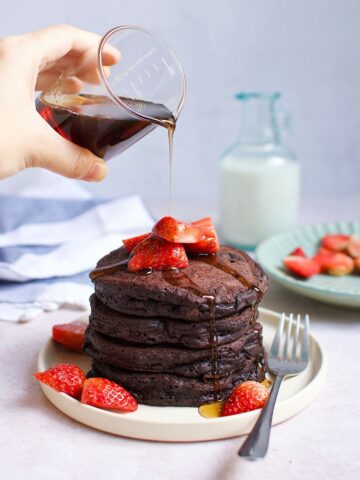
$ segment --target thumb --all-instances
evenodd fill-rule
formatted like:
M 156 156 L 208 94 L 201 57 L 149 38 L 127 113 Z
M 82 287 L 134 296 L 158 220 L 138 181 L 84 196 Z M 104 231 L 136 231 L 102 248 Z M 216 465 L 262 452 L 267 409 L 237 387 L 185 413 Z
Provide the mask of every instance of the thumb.
M 40 167 L 69 178 L 85 180 L 86 181 L 100 181 L 104 179 L 107 174 L 107 166 L 103 159 L 94 155 L 90 150 L 78 146 L 64 138 L 50 127 L 48 124 L 41 122 L 35 136 L 32 140 L 29 153 L 26 160 L 26 167 Z

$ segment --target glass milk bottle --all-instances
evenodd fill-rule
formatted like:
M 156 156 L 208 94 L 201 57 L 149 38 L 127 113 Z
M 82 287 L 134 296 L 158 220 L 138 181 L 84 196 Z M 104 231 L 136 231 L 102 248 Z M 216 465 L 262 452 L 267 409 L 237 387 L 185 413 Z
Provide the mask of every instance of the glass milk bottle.
M 253 249 L 261 241 L 271 235 L 291 228 L 296 225 L 299 201 L 300 171 L 298 163 L 293 153 L 280 141 L 279 128 L 276 116 L 275 103 L 280 98 L 280 93 L 240 93 L 235 97 L 243 103 L 243 115 L 242 126 L 238 143 L 225 152 L 221 161 L 221 209 L 220 224 L 222 239 L 224 243 L 247 249 Z

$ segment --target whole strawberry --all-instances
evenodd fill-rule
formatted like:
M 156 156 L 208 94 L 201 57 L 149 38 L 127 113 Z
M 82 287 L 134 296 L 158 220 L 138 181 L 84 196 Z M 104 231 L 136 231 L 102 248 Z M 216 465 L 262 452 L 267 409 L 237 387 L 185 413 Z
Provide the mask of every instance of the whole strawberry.
M 43 372 L 33 373 L 34 377 L 41 382 L 53 388 L 59 392 L 65 393 L 75 398 L 80 399 L 84 383 L 86 379 L 85 375 L 81 369 L 78 366 L 69 364 L 59 364 Z
M 95 378 L 86 379 L 81 398 L 82 403 L 96 407 L 107 409 L 112 409 L 130 412 L 137 410 L 138 405 L 136 401 L 129 392 L 119 385 L 105 378 Z
M 221 416 L 226 416 L 233 415 L 250 411 L 261 408 L 264 406 L 269 396 L 268 390 L 260 383 L 253 381 L 248 381 L 236 386 L 229 398 L 224 405 Z

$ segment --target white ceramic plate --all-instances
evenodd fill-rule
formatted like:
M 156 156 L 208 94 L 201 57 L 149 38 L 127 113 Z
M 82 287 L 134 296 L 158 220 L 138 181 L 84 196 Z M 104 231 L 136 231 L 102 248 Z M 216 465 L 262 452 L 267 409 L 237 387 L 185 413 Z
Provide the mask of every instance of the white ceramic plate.
M 122 436 L 146 440 L 177 442 L 188 442 L 221 439 L 237 436 L 248 433 L 251 429 L 260 411 L 255 411 L 228 417 L 207 419 L 200 415 L 197 408 L 179 407 L 158 407 L 139 405 L 138 411 L 125 414 L 102 410 L 97 408 L 82 404 L 78 401 L 41 383 L 44 394 L 57 408 L 70 417 L 84 424 L 103 431 Z M 311 358 L 307 369 L 299 375 L 285 380 L 279 394 L 273 420 L 273 425 L 279 423 L 295 415 L 309 404 L 319 391 L 324 380 L 325 368 L 325 360 L 323 351 L 317 340 L 312 335 L 310 340 Z M 90 360 L 87 356 L 67 351 L 60 346 L 49 340 L 40 351 L 38 359 L 38 370 L 42 371 L 58 363 L 74 363 L 83 368 L 86 373 L 90 368 Z M 266 350 L 270 347 L 279 319 L 280 315 L 269 310 L 260 309 L 260 320 L 264 328 L 264 343 Z
M 360 235 L 360 222 L 336 222 L 305 226 L 292 231 L 278 234 L 271 237 L 260 244 L 256 251 L 257 260 L 271 278 L 285 287 L 299 294 L 327 303 L 349 307 L 360 307 L 360 275 L 348 275 L 341 277 L 336 277 L 322 274 L 303 280 L 295 277 L 283 267 L 283 260 L 294 248 L 301 246 L 309 256 L 315 255 L 320 240 L 325 234 L 332 233 Z

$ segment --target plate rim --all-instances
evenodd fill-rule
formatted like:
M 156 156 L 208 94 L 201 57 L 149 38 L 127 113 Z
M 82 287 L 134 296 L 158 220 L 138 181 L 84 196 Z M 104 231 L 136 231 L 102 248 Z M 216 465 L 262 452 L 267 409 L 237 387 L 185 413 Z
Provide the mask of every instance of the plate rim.
M 220 417 L 212 419 L 207 419 L 199 415 L 197 419 L 183 420 L 174 418 L 170 423 L 165 417 L 163 421 L 156 419 L 139 419 L 128 414 L 123 414 L 109 410 L 103 410 L 87 405 L 81 404 L 76 400 L 63 393 L 57 392 L 49 386 L 41 383 L 41 387 L 46 397 L 52 404 L 66 415 L 83 424 L 101 431 L 125 437 L 153 441 L 180 442 L 193 442 L 226 439 L 248 433 L 259 414 L 259 410 L 244 413 L 238 416 L 226 417 Z M 277 402 L 274 417 L 280 417 L 272 423 L 279 423 L 295 415 L 308 406 L 321 388 L 326 375 L 327 361 L 323 347 L 316 337 L 310 332 L 311 340 L 318 353 L 318 358 L 313 360 L 316 362 L 317 368 L 307 384 L 293 395 Z M 189 439 L 183 438 L 174 438 L 163 433 L 153 436 L 136 433 L 129 431 L 133 426 L 137 426 L 140 422 L 145 428 L 149 427 L 170 428 L 178 428 L 182 426 L 199 428 L 201 432 Z M 102 418 L 109 419 L 116 417 L 117 421 L 121 417 L 127 427 L 127 433 L 116 432 L 96 425 L 91 421 L 79 419 L 80 413 L 78 415 L 69 413 L 73 407 L 80 412 L 89 412 L 90 416 L 100 417 L 99 424 Z M 238 429 L 239 433 L 216 435 L 211 431 L 218 426 L 227 425 L 240 423 L 242 419 L 247 421 L 248 426 L 243 432 L 240 425 Z M 53 343 L 50 337 L 43 345 L 38 355 L 37 366 L 40 371 L 48 367 L 45 361 L 48 349 Z M 261 313 L 267 318 L 270 325 L 274 323 L 276 319 L 280 318 L 280 313 L 260 307 L 259 310 L 261 322 Z M 195 407 L 158 407 L 145 405 L 148 409 L 155 408 L 168 408 L 176 410 L 185 409 L 199 410 Z M 289 415 L 283 413 L 289 404 L 294 407 Z M 300 397 L 305 397 L 300 407 L 295 407 Z M 209 434 L 204 436 L 204 426 L 208 426 Z

